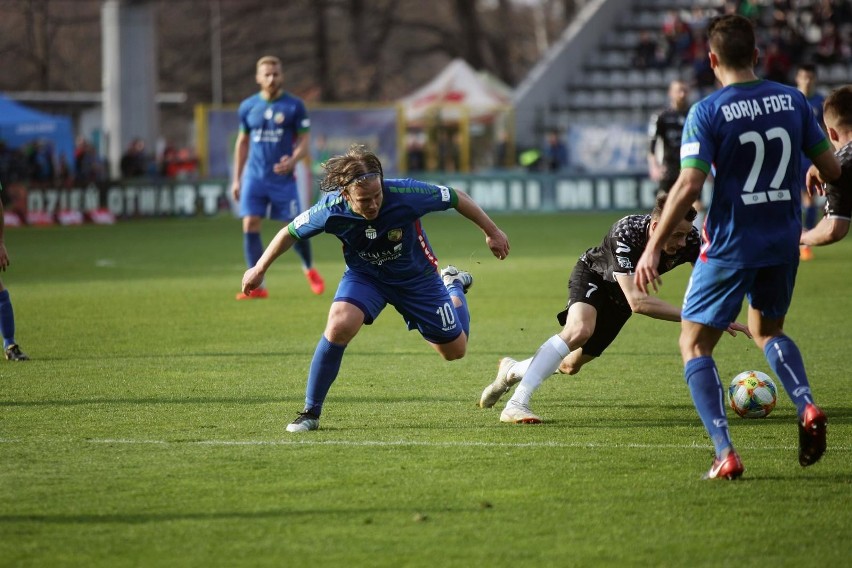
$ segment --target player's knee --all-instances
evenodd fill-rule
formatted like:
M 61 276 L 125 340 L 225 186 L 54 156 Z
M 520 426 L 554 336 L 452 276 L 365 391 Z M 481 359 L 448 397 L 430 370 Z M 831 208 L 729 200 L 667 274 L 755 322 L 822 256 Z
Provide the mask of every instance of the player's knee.
M 464 350 L 459 352 L 455 351 L 449 352 L 441 352 L 443 359 L 447 361 L 452 361 L 460 359 L 464 357 L 466 353 Z

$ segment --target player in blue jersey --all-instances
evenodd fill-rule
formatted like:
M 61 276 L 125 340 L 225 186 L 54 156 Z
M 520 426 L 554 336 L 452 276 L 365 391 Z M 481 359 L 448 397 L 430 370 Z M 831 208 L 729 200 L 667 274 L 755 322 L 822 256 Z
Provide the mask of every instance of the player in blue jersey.
M 852 218 L 852 85 L 846 85 L 832 92 L 826 99 L 824 105 L 824 122 L 828 135 L 836 150 L 835 154 L 841 164 L 842 174 L 836 181 L 825 185 L 826 201 L 823 218 L 813 229 L 803 232 L 800 241 L 802 245 L 819 246 L 836 242 L 847 236 Z M 813 167 L 809 171 L 809 178 L 818 174 Z M 821 186 L 822 180 L 814 180 Z
M 317 430 L 324 400 L 339 371 L 344 350 L 364 324 L 371 325 L 388 303 L 404 317 L 410 331 L 416 329 L 446 361 L 465 356 L 470 320 L 465 294 L 473 280 L 470 274 L 449 265 L 439 273 L 438 263 L 419 219 L 427 213 L 453 208 L 480 227 L 494 256 L 502 260 L 510 253 L 507 236 L 465 192 L 408 179 L 384 179 L 380 160 L 365 147 L 354 145 L 346 154 L 331 158 L 323 165 L 327 173 L 320 187 L 325 193 L 315 205 L 298 216 L 274 238 L 255 266 L 245 273 L 242 283 L 243 293 L 249 294 L 263 283 L 264 274 L 275 259 L 294 245 L 321 233 L 333 234 L 342 242 L 346 268 L 330 309 L 326 327 L 314 354 L 309 371 L 304 409 L 286 429 L 291 432 Z
M 264 56 L 256 63 L 256 79 L 261 91 L 244 100 L 239 107 L 240 128 L 235 145 L 232 187 L 232 196 L 239 204 L 242 221 L 245 260 L 248 267 L 253 267 L 264 251 L 261 236 L 262 219 L 268 215 L 272 219 L 288 223 L 308 205 L 301 202 L 294 173 L 297 162 L 308 156 L 310 122 L 303 101 L 284 91 L 280 59 L 272 56 Z M 324 290 L 324 281 L 312 264 L 311 248 L 309 242 L 301 242 L 294 246 L 301 259 L 303 271 L 314 294 L 321 294 Z M 237 300 L 267 298 L 269 293 L 262 284 L 249 294 L 237 293 Z
M 12 361 L 24 361 L 30 358 L 20 349 L 15 340 L 15 322 L 13 309 L 9 293 L 1 280 L 0 283 L 0 334 L 2 334 L 5 359 Z M 4 207 L 0 199 L 0 271 L 5 271 L 10 263 L 5 244 L 4 233 Z M 2 193 L 2 187 L 0 184 L 0 193 Z
M 825 97 L 817 89 L 817 70 L 813 64 L 803 64 L 798 67 L 795 79 L 797 89 L 805 95 L 821 127 L 824 127 L 823 108 Z M 817 225 L 817 205 L 811 192 L 807 188 L 803 188 L 802 197 L 802 205 L 804 216 L 804 230 L 811 230 Z M 809 245 L 800 245 L 800 260 L 807 261 L 813 259 L 813 253 Z M 811 164 L 807 156 L 802 155 L 802 172 L 806 172 Z
M 740 311 L 743 298 L 748 297 L 748 328 L 796 407 L 799 417 L 799 463 L 805 467 L 818 461 L 825 450 L 827 418 L 815 404 L 798 347 L 784 332 L 783 323 L 790 304 L 798 264 L 801 227 L 801 151 L 809 157 L 825 179 L 834 180 L 841 174 L 839 165 L 803 94 L 793 87 L 757 79 L 753 69 L 758 56 L 751 21 L 734 14 L 714 19 L 708 28 L 710 64 L 722 88 L 691 107 L 684 130 L 681 152 L 681 174 L 671 190 L 658 227 L 636 267 L 635 284 L 644 291 L 659 284 L 658 262 L 663 245 L 699 193 L 712 164 L 716 167 L 714 189 L 704 226 L 702 247 L 685 295 L 680 343 L 686 378 L 695 407 L 714 445 L 716 459 L 704 478 L 738 478 L 745 469 L 732 444 L 726 419 L 722 384 L 712 354 L 721 334 Z

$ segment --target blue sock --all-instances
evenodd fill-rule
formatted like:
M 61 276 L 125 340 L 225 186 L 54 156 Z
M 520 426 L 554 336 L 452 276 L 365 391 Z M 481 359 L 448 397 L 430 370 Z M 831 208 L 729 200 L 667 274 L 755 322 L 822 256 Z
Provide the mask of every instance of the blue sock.
M 312 256 L 310 242 L 306 240 L 298 240 L 293 246 L 293 248 L 302 260 L 302 264 L 304 268 L 309 269 L 312 267 Z
M 248 269 L 254 267 L 262 255 L 264 250 L 260 233 L 255 232 L 243 233 L 244 241 L 244 255 Z
M 716 456 L 721 457 L 722 451 L 727 448 L 732 447 L 725 411 L 723 388 L 713 358 L 709 356 L 695 358 L 687 362 L 684 369 L 684 374 L 696 409 L 714 445 Z
M 454 305 L 457 317 L 467 338 L 470 339 L 470 315 L 463 287 L 461 283 L 455 280 L 451 285 L 447 286 L 447 288 L 451 298 L 458 298 L 461 302 L 461 306 L 456 306 Z
M 346 345 L 339 345 L 329 342 L 323 335 L 316 348 L 310 367 L 306 390 L 305 412 L 320 416 L 324 400 L 331 386 L 338 374 Z
M 0 294 L 0 333 L 2 333 L 4 348 L 14 343 L 15 327 L 13 309 L 8 290 L 3 290 Z
M 808 381 L 800 351 L 794 342 L 788 336 L 782 335 L 769 340 L 765 345 L 764 354 L 770 366 L 781 382 L 800 415 L 804 410 L 805 404 L 813 402 Z
M 804 229 L 811 229 L 816 226 L 817 218 L 817 207 L 814 205 L 805 208 Z

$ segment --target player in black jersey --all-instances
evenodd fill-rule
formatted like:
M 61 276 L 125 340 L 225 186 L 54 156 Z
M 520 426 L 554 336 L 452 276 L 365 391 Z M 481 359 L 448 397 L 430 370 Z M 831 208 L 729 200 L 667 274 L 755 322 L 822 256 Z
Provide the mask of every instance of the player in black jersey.
M 847 85 L 832 92 L 824 101 L 824 122 L 828 135 L 836 150 L 835 155 L 841 165 L 841 177 L 825 185 L 825 192 L 827 199 L 823 218 L 814 228 L 804 231 L 799 244 L 810 246 L 825 245 L 839 241 L 848 234 L 852 212 L 852 85 Z M 808 173 L 809 179 L 816 179 L 821 185 L 816 168 L 812 166 Z
M 652 180 L 658 182 L 658 193 L 667 194 L 679 176 L 680 170 L 680 151 L 683 128 L 690 106 L 688 101 L 689 93 L 686 83 L 680 80 L 675 80 L 670 83 L 668 91 L 669 106 L 657 113 L 651 116 L 648 127 L 649 144 L 648 161 L 649 174 Z M 700 227 L 703 220 L 703 205 L 699 199 L 694 205 L 699 219 L 695 224 Z
M 569 302 L 556 317 L 564 329 L 543 344 L 532 358 L 522 361 L 506 358 L 500 361 L 497 378 L 482 393 L 479 404 L 483 408 L 491 407 L 516 383 L 521 382 L 499 418 L 504 422 L 521 423 L 538 423 L 542 420 L 529 409 L 529 401 L 533 393 L 547 377 L 557 371 L 567 374 L 576 374 L 582 366 L 599 356 L 612 343 L 633 312 L 664 320 L 680 321 L 680 308 L 639 290 L 633 280 L 633 269 L 645 249 L 649 238 L 656 228 L 667 195 L 661 193 L 651 214 L 625 216 L 612 226 L 600 245 L 587 250 L 576 263 L 569 280 Z M 658 268 L 663 273 L 685 263 L 694 264 L 699 254 L 700 242 L 699 231 L 691 224 L 697 212 L 692 208 L 667 241 Z M 748 334 L 748 328 L 734 321 L 728 330 L 734 336 L 738 330 Z

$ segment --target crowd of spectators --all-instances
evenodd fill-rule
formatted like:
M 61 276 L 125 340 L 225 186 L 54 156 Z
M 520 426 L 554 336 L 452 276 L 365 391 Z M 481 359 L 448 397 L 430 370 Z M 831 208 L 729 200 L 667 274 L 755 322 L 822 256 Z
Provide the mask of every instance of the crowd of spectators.
M 698 4 L 689 11 L 670 10 L 666 13 L 660 30 L 640 32 L 632 63 L 637 68 L 671 68 L 690 69 L 694 78 L 694 85 L 700 92 L 713 87 L 714 79 L 708 65 L 705 32 L 710 18 L 723 13 L 736 13 L 755 21 L 761 53 L 758 70 L 764 78 L 791 84 L 794 71 L 800 63 L 813 63 L 819 65 L 852 64 L 852 3 L 848 0 L 726 0 L 720 8 Z
M 82 136 L 77 138 L 75 146 L 72 165 L 63 155 L 57 155 L 52 143 L 46 140 L 35 140 L 21 147 L 13 148 L 0 139 L 0 184 L 7 188 L 16 183 L 36 187 L 65 187 L 80 186 L 107 181 L 110 176 L 107 162 L 98 152 L 94 144 Z M 167 145 L 156 155 L 145 152 L 145 143 L 140 139 L 134 139 L 120 160 L 121 179 L 188 179 L 198 176 L 198 159 L 191 150 Z

